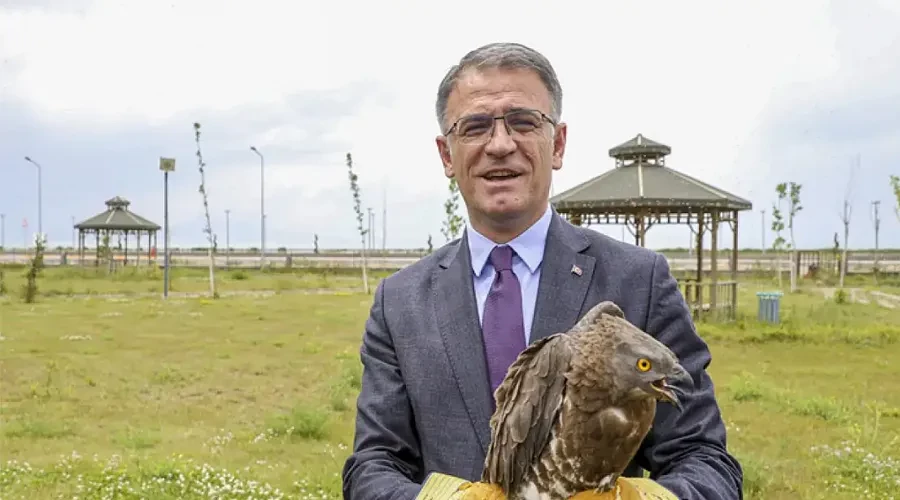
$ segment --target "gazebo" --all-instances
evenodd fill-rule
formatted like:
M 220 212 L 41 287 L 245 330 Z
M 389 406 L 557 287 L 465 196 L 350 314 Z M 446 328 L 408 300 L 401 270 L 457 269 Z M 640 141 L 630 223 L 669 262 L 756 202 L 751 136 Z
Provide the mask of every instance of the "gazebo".
M 124 243 L 124 260 L 123 264 L 127 265 L 128 253 L 128 236 L 133 233 L 136 237 L 138 249 L 142 235 L 146 234 L 148 245 L 148 261 L 152 256 L 157 240 L 157 233 L 161 228 L 161 226 L 129 210 L 130 201 L 119 196 L 117 196 L 106 201 L 107 210 L 77 224 L 73 227 L 79 232 L 79 253 L 80 259 L 83 265 L 85 254 L 85 235 L 94 234 L 96 243 L 96 264 L 99 265 L 100 255 L 100 241 L 103 234 L 110 236 L 117 235 L 121 237 L 119 244 Z
M 550 201 L 556 211 L 576 225 L 609 224 L 625 224 L 634 237 L 636 246 L 644 246 L 647 231 L 655 224 L 686 224 L 696 236 L 696 278 L 683 280 L 683 292 L 696 318 L 711 309 L 715 314 L 723 308 L 730 319 L 734 319 L 736 311 L 738 255 L 738 212 L 752 209 L 751 202 L 666 166 L 665 157 L 671 153 L 671 147 L 639 135 L 609 150 L 609 155 L 616 160 L 614 168 L 552 197 Z M 721 222 L 729 223 L 734 234 L 730 261 L 731 281 L 719 283 L 718 278 L 718 229 Z M 707 229 L 711 234 L 710 283 L 705 283 L 703 276 L 703 237 Z M 709 296 L 709 303 L 704 303 L 704 296 Z

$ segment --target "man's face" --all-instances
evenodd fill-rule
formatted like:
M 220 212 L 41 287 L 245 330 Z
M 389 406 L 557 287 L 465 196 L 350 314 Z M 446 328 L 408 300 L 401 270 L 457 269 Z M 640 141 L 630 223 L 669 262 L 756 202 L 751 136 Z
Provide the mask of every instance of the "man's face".
M 492 135 L 485 140 L 465 141 L 465 131 L 458 126 L 447 136 L 437 136 L 437 143 L 447 178 L 455 177 L 473 223 L 491 227 L 523 230 L 542 215 L 547 206 L 552 170 L 561 169 L 566 137 L 566 124 L 554 125 L 547 120 L 539 119 L 537 128 L 527 133 L 510 135 L 503 120 L 494 120 Z M 536 110 L 550 117 L 551 101 L 549 92 L 535 72 L 525 69 L 470 69 L 463 72 L 448 99 L 446 128 L 461 118 L 476 114 L 499 116 L 515 108 Z M 501 170 L 513 173 L 513 177 L 493 178 Z M 508 123 L 511 129 L 516 127 L 516 123 Z

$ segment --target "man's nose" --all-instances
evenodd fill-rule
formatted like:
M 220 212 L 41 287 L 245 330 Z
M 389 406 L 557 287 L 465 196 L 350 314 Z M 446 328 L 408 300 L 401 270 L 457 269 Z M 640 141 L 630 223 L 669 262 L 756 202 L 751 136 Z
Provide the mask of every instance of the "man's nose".
M 504 156 L 513 152 L 518 146 L 511 136 L 507 128 L 505 120 L 501 119 L 494 120 L 494 126 L 490 137 L 485 147 L 485 153 L 496 156 Z

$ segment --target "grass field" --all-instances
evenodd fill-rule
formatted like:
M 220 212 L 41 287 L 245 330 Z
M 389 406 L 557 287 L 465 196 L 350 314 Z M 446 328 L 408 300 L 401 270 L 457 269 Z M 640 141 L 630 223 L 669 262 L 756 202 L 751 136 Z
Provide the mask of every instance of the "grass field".
M 104 269 L 75 267 L 61 268 L 44 268 L 39 285 L 39 293 L 45 297 L 83 295 L 161 296 L 164 289 L 164 272 L 157 268 L 126 268 L 109 275 Z M 336 268 L 309 272 L 281 268 L 264 271 L 240 269 L 216 271 L 217 290 L 223 295 L 262 292 L 313 291 L 322 290 L 362 290 L 361 270 Z M 201 268 L 171 268 L 169 294 L 178 295 L 208 294 L 209 289 L 209 271 Z M 25 283 L 23 266 L 9 266 L 5 268 L 6 285 L 11 295 L 17 295 Z M 380 279 L 389 273 L 381 271 L 369 272 L 369 285 L 374 287 Z
M 135 273 L 114 279 L 57 269 L 45 271 L 37 304 L 25 304 L 16 296 L 0 298 L 0 489 L 2 498 L 340 498 L 340 469 L 352 443 L 355 394 L 360 385 L 359 340 L 371 298 L 355 291 L 361 284 L 357 274 L 254 273 L 219 275 L 221 290 L 277 290 L 271 294 L 235 294 L 215 300 L 178 294 L 207 290 L 202 271 L 175 275 L 173 296 L 167 302 L 143 294 L 161 292 L 159 277 Z M 784 297 L 781 325 L 759 325 L 755 319 L 754 291 L 773 287 L 756 281 L 742 286 L 740 317 L 735 323 L 697 325 L 713 352 L 711 371 L 729 430 L 729 446 L 744 466 L 746 499 L 899 498 L 900 483 L 900 311 L 873 304 L 835 304 L 813 289 Z M 6 274 L 10 293 L 21 285 L 18 270 Z

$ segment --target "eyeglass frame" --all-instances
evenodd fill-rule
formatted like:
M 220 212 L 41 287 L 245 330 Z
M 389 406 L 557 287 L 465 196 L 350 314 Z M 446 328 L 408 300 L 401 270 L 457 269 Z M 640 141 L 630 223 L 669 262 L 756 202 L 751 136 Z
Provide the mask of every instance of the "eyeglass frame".
M 525 112 L 536 113 L 540 115 L 542 122 L 546 121 L 555 127 L 559 124 L 543 112 L 537 109 L 531 108 L 513 108 L 500 115 L 493 116 L 487 113 L 475 113 L 463 116 L 457 119 L 447 130 L 443 135 L 447 137 L 454 132 L 460 122 L 473 117 L 484 116 L 491 118 L 491 127 L 490 132 L 484 142 L 485 143 L 491 140 L 496 129 L 496 120 L 502 120 L 508 135 L 513 136 L 513 133 L 506 118 L 511 114 Z M 478 143 L 478 141 L 473 141 L 473 143 Z M 536 127 L 536 130 L 541 127 Z M 457 137 L 460 137 L 457 133 Z

